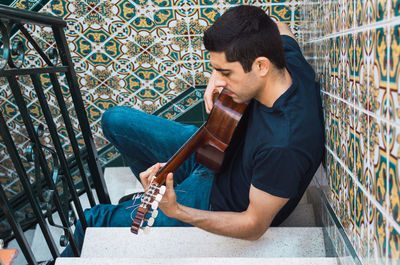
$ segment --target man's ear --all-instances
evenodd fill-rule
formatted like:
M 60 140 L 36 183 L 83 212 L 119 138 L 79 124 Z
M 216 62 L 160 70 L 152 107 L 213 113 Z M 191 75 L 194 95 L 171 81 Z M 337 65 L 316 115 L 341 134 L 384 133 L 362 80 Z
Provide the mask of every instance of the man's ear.
M 254 62 L 253 65 L 253 66 L 257 72 L 258 73 L 262 76 L 264 77 L 265 76 L 270 72 L 271 68 L 271 62 L 268 58 L 264 57 L 257 57 Z

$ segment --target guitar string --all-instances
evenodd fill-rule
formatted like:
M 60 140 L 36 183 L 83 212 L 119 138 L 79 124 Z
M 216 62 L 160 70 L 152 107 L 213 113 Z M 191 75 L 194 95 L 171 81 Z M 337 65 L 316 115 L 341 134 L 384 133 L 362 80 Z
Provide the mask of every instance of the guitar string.
M 136 200 L 140 199 L 142 201 L 142 200 L 145 196 L 145 194 L 142 195 L 137 197 L 136 196 L 132 203 L 132 205 L 127 207 L 126 210 L 131 209 L 131 211 L 130 216 L 132 221 L 134 220 L 134 216 L 133 216 L 136 211 L 139 207 L 142 202 L 141 202 L 137 204 L 136 205 Z M 175 193 L 185 193 L 188 191 L 182 190 L 175 190 Z
M 140 201 L 141 201 L 145 194 L 144 194 L 140 196 L 136 196 L 132 203 L 132 206 L 127 207 L 126 209 L 128 209 L 134 207 L 131 212 L 130 215 L 132 221 L 134 220 L 133 213 L 135 213 L 138 208 L 139 208 L 140 204 L 141 203 L 136 204 L 136 200 L 140 199 Z

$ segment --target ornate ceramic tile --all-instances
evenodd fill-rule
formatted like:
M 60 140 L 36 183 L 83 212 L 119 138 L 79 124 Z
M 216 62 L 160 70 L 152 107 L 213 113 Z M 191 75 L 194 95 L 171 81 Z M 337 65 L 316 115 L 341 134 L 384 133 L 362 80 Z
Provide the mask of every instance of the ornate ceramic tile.
M 391 16 L 399 16 L 400 14 L 400 0 L 391 0 Z
M 366 186 L 368 176 L 372 175 L 369 173 L 371 169 L 367 167 L 369 159 L 368 158 L 368 130 L 367 132 L 368 116 L 363 112 L 355 109 L 355 137 L 354 141 L 355 149 L 354 147 L 355 157 L 354 156 L 355 163 L 355 167 L 353 170 L 357 178 L 361 185 Z
M 388 18 L 387 1 L 385 0 L 373 0 L 375 1 L 374 6 L 373 12 L 374 12 L 375 21 L 381 21 Z
M 332 72 L 331 79 L 332 77 L 333 94 L 340 97 L 342 87 L 340 86 L 338 81 L 339 79 L 339 71 L 342 69 L 339 69 L 340 65 L 340 56 L 341 46 L 342 40 L 341 42 L 341 37 L 337 37 L 333 38 L 333 53 L 332 68 Z
M 182 112 L 184 112 L 196 105 L 202 102 L 202 99 L 203 95 L 199 90 L 195 90 L 183 99 L 175 104 Z
M 346 29 L 353 28 L 355 25 L 355 3 L 357 1 L 353 0 L 349 0 L 351 1 L 345 1 L 345 2 L 347 6 L 345 7 L 344 8 L 345 12 L 343 12 L 344 20 L 344 29 Z
M 291 7 L 287 5 L 273 5 L 275 6 L 271 6 L 270 13 L 269 15 L 279 21 L 290 21 L 292 16 Z
M 398 91 L 400 86 L 400 65 L 399 61 L 400 55 L 400 25 L 396 25 L 394 26 L 390 26 L 390 42 L 389 65 L 389 89 L 390 93 L 388 97 L 388 106 L 390 119 L 398 123 L 400 120 L 400 104 L 399 95 Z
M 398 251 L 398 232 L 391 220 L 399 221 L 399 174 L 397 170 L 400 140 L 399 131 L 400 106 L 398 93 L 399 83 L 399 34 L 398 25 L 392 26 L 385 22 L 397 12 L 397 3 L 380 0 L 363 0 L 345 1 L 326 1 L 312 8 L 305 8 L 301 13 L 306 22 L 301 23 L 303 47 L 308 60 L 316 69 L 318 79 L 321 83 L 327 147 L 327 176 L 329 187 L 327 198 L 363 264 L 397 264 L 398 260 L 385 258 L 395 256 Z M 332 239 L 337 245 L 338 252 L 342 252 L 341 242 L 337 238 L 337 232 L 331 231 Z M 323 23 L 309 23 L 310 20 L 317 20 L 320 16 Z M 309 32 L 314 32 L 324 32 L 321 36 Z M 319 43 L 324 43 L 325 48 L 320 49 Z M 390 243 L 395 254 L 390 254 Z M 392 7 L 392 12 L 388 12 L 387 7 Z M 389 226 L 394 233 L 387 231 Z
M 368 96 L 368 107 L 371 112 L 375 113 L 381 117 L 386 117 L 388 86 L 388 67 L 387 63 L 389 58 L 388 49 L 387 50 L 388 44 L 387 39 L 388 35 L 388 31 L 386 27 L 384 28 L 380 28 L 372 30 L 372 47 L 370 51 L 373 53 L 374 60 L 370 65 L 369 73 L 368 86 L 369 93 Z
M 347 28 L 347 24 L 348 14 L 347 14 L 349 11 L 347 4 L 348 5 L 347 1 L 339 1 L 338 8 L 338 21 L 337 30 L 341 32 Z
M 335 167 L 333 158 L 332 154 L 329 151 L 325 154 L 327 154 L 327 164 L 326 168 L 327 178 L 329 186 L 329 191 L 325 194 L 331 205 L 335 200 L 334 195 L 334 187 L 333 182 L 334 184 L 334 179 Z
M 360 26 L 364 25 L 366 16 L 366 2 L 369 0 L 355 0 L 355 8 L 356 26 Z
M 354 115 L 354 108 L 346 103 L 342 102 L 341 105 L 343 106 L 340 110 L 340 120 L 339 124 L 340 128 L 340 141 L 341 147 L 340 147 L 342 155 L 341 154 L 341 159 L 351 171 L 354 166 L 354 129 L 353 125 L 354 123 L 353 119 Z
M 385 219 L 384 214 L 377 209 L 373 203 L 369 202 L 370 206 L 370 209 L 368 213 L 369 223 L 368 230 L 369 228 L 369 248 L 368 259 L 369 259 L 367 264 L 375 264 L 379 265 L 382 264 L 386 264 L 386 251 L 387 253 L 386 243 L 387 239 L 386 238 L 386 224 L 387 220 Z
M 343 99 L 347 99 L 348 92 L 347 89 L 347 84 L 344 83 L 348 81 L 346 65 L 347 65 L 347 51 L 345 47 L 346 47 L 346 36 L 342 35 L 339 39 L 338 46 L 338 54 L 337 58 L 338 62 L 338 68 L 337 70 L 338 72 L 336 80 L 337 92 L 337 96 Z
M 364 110 L 368 110 L 368 84 L 367 80 L 369 79 L 369 64 L 370 58 L 368 55 L 368 40 L 369 36 L 367 32 L 361 32 L 356 34 L 355 47 L 355 72 L 357 96 L 355 103 Z
M 328 236 L 331 240 L 333 242 L 335 253 L 338 257 L 339 264 L 348 265 L 355 265 L 360 263 L 354 261 L 352 257 L 351 251 L 354 252 L 354 250 L 350 250 L 346 241 L 346 237 L 350 242 L 354 242 L 352 235 L 346 235 L 341 232 L 341 228 L 338 227 L 333 219 L 334 218 L 328 209 L 329 206 L 324 204 L 322 207 L 322 220 Z
M 339 197 L 338 210 L 337 208 L 338 217 L 348 237 L 352 237 L 354 233 L 356 222 L 355 224 L 356 196 L 354 182 L 349 174 L 345 170 L 343 176 L 342 189 Z
M 388 231 L 389 235 L 388 244 L 388 264 L 393 265 L 399 265 L 400 263 L 400 232 L 396 230 L 391 226 L 390 226 Z
M 372 162 L 371 169 L 371 183 L 372 193 L 374 197 L 382 206 L 386 207 L 387 181 L 387 175 L 388 171 L 387 166 L 387 147 L 386 130 L 387 124 L 372 117 L 370 117 L 368 127 L 369 125 L 369 143 L 368 145 L 370 161 Z
M 389 177 L 388 183 L 389 203 L 389 213 L 393 218 L 396 222 L 400 224 L 400 179 L 399 175 L 400 159 L 399 149 L 400 143 L 399 139 L 400 137 L 400 132 L 399 128 L 390 126 L 390 130 L 394 133 L 389 134 L 392 136 L 388 142 L 390 147 L 389 159 L 388 163 L 389 163 L 388 171 Z
M 355 227 L 355 239 L 354 246 L 359 258 L 360 258 L 363 263 L 366 263 L 368 256 L 368 210 L 367 199 L 364 193 L 360 188 L 356 188 L 355 201 L 355 213 L 354 217 Z
M 355 102 L 357 105 L 364 101 L 359 99 L 359 95 L 361 91 L 360 87 L 361 77 L 361 70 L 363 70 L 364 60 L 364 47 L 365 43 L 363 37 L 364 37 L 362 33 L 357 33 L 353 35 L 355 40 L 354 41 L 354 71 L 355 89 L 356 93 Z

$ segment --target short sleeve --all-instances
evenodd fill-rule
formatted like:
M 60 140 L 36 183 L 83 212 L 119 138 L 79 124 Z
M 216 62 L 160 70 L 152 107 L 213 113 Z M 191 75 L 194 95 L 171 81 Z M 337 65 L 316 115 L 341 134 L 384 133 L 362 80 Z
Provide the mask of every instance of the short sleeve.
M 311 165 L 303 155 L 286 147 L 280 148 L 271 148 L 257 153 L 255 159 L 255 163 L 253 171 L 252 185 L 261 190 L 278 197 L 287 198 L 291 198 L 297 195 L 298 189 L 303 176 L 304 176 Z
M 281 35 L 282 40 L 285 54 L 287 55 L 289 53 L 297 54 L 301 54 L 301 50 L 299 45 L 298 44 L 296 40 L 291 37 L 287 35 Z
M 291 69 L 297 69 L 298 73 L 312 73 L 313 75 L 311 78 L 314 79 L 314 70 L 313 69 L 309 64 L 304 57 L 302 53 L 299 45 L 296 40 L 291 37 L 287 35 L 281 35 L 282 40 L 283 44 L 286 63 L 290 68 Z

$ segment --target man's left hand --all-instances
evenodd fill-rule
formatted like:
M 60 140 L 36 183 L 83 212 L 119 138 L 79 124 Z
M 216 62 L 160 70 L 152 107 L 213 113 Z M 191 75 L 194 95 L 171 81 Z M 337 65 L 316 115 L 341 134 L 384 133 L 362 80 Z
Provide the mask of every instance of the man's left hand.
M 168 173 L 166 181 L 166 191 L 162 199 L 159 204 L 159 208 L 163 213 L 169 217 L 173 218 L 176 214 L 179 208 L 179 204 L 177 202 L 176 198 L 176 194 L 174 190 L 173 181 L 173 173 Z

